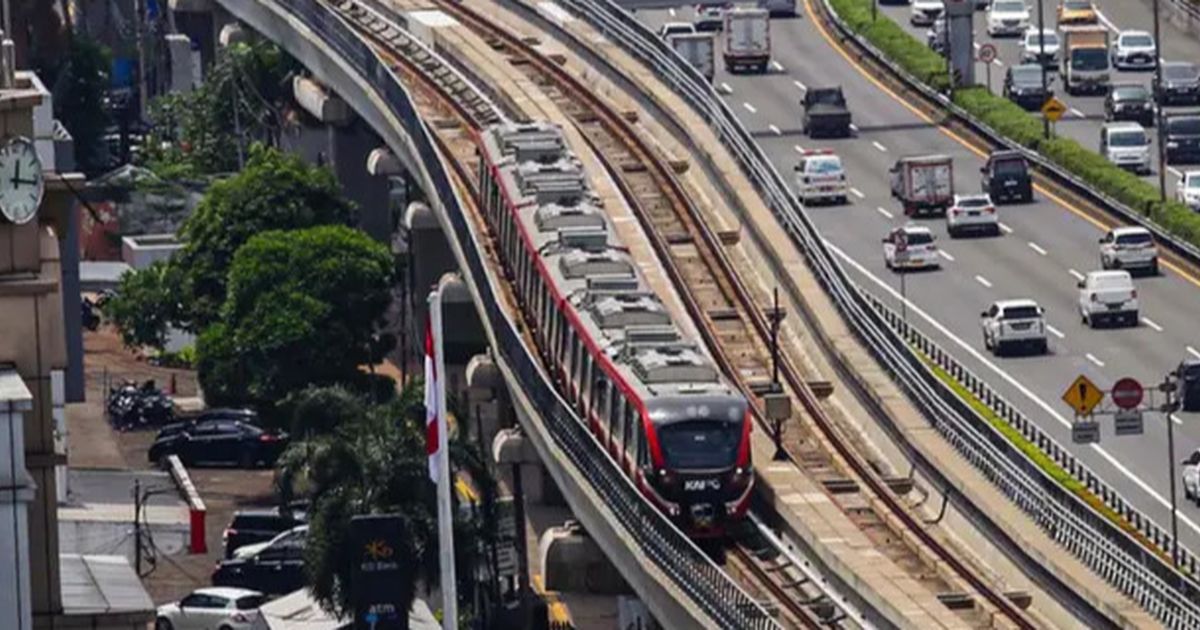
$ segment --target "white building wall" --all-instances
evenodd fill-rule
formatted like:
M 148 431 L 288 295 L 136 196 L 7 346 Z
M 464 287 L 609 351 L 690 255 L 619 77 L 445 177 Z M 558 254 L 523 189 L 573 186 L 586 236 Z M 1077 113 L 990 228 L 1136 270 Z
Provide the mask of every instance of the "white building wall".
M 11 369 L 0 370 L 0 628 L 7 630 L 32 630 L 32 611 L 27 504 L 33 500 L 35 485 L 25 466 L 23 426 L 25 413 L 32 409 L 31 396 L 20 377 Z

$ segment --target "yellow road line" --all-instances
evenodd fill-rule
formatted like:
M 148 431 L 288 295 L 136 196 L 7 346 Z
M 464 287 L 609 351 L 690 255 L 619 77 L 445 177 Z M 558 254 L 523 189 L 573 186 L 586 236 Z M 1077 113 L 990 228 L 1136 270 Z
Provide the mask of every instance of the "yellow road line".
M 816 10 L 813 5 L 813 0 L 804 0 L 812 22 L 829 45 L 863 76 L 870 82 L 926 123 L 932 124 L 941 132 L 980 157 L 986 157 L 986 153 L 953 131 L 937 124 L 934 119 L 907 101 L 878 79 L 840 46 L 836 42 L 822 21 L 816 18 Z M 1041 186 L 1035 184 L 1035 189 L 1049 199 L 1101 230 L 1106 231 L 1120 224 L 1102 221 Z M 1195 286 L 1200 288 L 1200 279 L 1192 275 L 1189 271 L 1169 260 L 1163 259 L 1159 263 Z

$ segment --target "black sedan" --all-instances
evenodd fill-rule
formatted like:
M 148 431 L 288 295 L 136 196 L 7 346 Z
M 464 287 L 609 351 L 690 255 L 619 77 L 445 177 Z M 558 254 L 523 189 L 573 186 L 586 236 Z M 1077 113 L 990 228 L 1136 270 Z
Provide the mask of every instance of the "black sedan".
M 211 577 L 213 586 L 248 588 L 270 595 L 280 595 L 289 593 L 305 585 L 305 573 L 304 552 L 307 528 L 296 528 L 247 553 L 234 554 L 240 557 L 219 561 Z
M 1043 87 L 1043 67 L 1039 64 L 1034 63 L 1014 66 L 1009 67 L 1006 73 L 1003 89 L 1003 96 L 1026 110 L 1037 110 L 1053 95 L 1053 91 Z M 1047 86 L 1050 78 L 1047 77 Z
M 1106 121 L 1134 121 L 1145 127 L 1150 127 L 1154 125 L 1156 115 L 1150 92 L 1145 86 L 1138 84 L 1116 84 L 1111 89 L 1104 102 Z
M 1155 79 L 1155 86 L 1160 105 L 1179 105 L 1200 104 L 1200 66 L 1191 62 L 1166 62 L 1161 64 L 1162 83 L 1160 87 Z
M 287 433 L 269 431 L 247 421 L 239 419 L 214 419 L 166 427 L 157 437 L 148 452 L 148 459 L 152 462 L 157 462 L 174 453 L 187 465 L 202 464 L 231 464 L 246 468 L 262 465 L 272 465 L 287 445 Z

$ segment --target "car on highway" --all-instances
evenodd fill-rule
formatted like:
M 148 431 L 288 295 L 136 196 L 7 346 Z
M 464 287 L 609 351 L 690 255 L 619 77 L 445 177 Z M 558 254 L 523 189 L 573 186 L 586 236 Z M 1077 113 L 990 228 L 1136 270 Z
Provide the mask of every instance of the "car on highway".
M 1155 124 L 1156 112 L 1155 106 L 1149 89 L 1143 85 L 1134 83 L 1120 83 L 1112 86 L 1104 101 L 1105 121 L 1131 121 L 1139 123 L 1144 127 L 1150 127 Z
M 945 8 L 943 0 L 912 0 L 910 12 L 910 21 L 913 26 L 930 26 L 934 24 L 936 20 L 944 14 Z
M 1178 202 L 1188 206 L 1192 211 L 1200 212 L 1200 169 L 1183 172 L 1177 184 L 1175 192 L 1175 197 Z
M 1042 106 L 1054 93 L 1049 87 L 1051 76 L 1046 76 L 1047 82 L 1044 88 L 1043 83 L 1043 75 L 1046 69 L 1038 63 L 1011 66 L 1006 70 L 1002 92 L 1003 96 L 1023 108 L 1030 111 L 1039 110 Z
M 1154 69 L 1158 55 L 1156 42 L 1150 34 L 1144 31 L 1129 30 L 1120 32 L 1113 45 L 1111 53 L 1111 64 L 1119 70 L 1147 70 Z
M 1078 306 L 1082 323 L 1093 328 L 1105 321 L 1114 321 L 1136 326 L 1139 320 L 1139 306 L 1138 295 L 1129 272 L 1125 270 L 1090 271 L 1077 285 L 1079 290 Z
M 840 86 L 832 87 L 808 87 L 800 104 L 803 108 L 802 129 L 810 138 L 823 137 L 849 137 L 851 133 L 852 115 L 847 105 L 846 99 Z
M 1144 127 L 1134 122 L 1111 122 L 1105 124 L 1101 129 L 1099 148 L 1099 153 L 1112 164 L 1139 174 L 1149 174 L 1151 170 L 1150 138 Z
M 261 616 L 259 610 L 266 599 L 261 592 L 240 588 L 211 587 L 194 590 L 178 601 L 158 606 L 156 613 L 155 630 L 250 630 Z
M 986 29 L 989 35 L 994 37 L 1002 35 L 1019 36 L 1029 28 L 1030 22 L 1030 11 L 1023 0 L 993 0 L 987 9 L 986 18 Z
M 232 558 L 237 550 L 245 546 L 264 542 L 305 523 L 307 517 L 303 511 L 277 508 L 238 509 L 222 534 L 225 558 Z
M 1056 66 L 1061 43 L 1060 37 L 1054 30 L 1044 29 L 1039 37 L 1039 31 L 1035 28 L 1029 28 L 1024 34 L 1021 46 L 1021 63 L 1040 63 L 1045 66 Z
M 1058 25 L 1093 25 L 1098 23 L 1098 14 L 1091 0 L 1061 0 L 1056 11 Z
M 845 204 L 847 200 L 847 179 L 841 159 L 831 150 L 823 149 L 821 150 L 806 150 L 794 168 L 797 196 L 804 203 L 823 202 Z
M 730 7 L 726 6 L 701 5 L 696 7 L 696 18 L 692 24 L 697 32 L 719 32 L 723 30 L 724 20 L 724 13 Z
M 1017 347 L 1030 349 L 1039 354 L 1045 354 L 1048 350 L 1044 311 L 1035 301 L 1028 299 L 1011 299 L 996 301 L 980 314 L 982 332 L 985 349 L 998 356 L 1009 350 Z
M 1185 163 L 1194 163 L 1200 160 L 1200 113 L 1188 113 L 1186 114 L 1171 114 L 1166 116 L 1163 123 L 1163 136 L 1167 161 L 1172 164 Z
M 287 445 L 288 437 L 286 433 L 268 430 L 241 419 L 216 419 L 196 423 L 181 430 L 160 433 L 147 452 L 149 461 L 157 463 L 172 454 L 177 455 L 185 465 L 206 464 L 232 464 L 244 468 L 250 468 L 260 464 L 272 465 Z
M 1187 61 L 1169 61 L 1161 64 L 1162 81 L 1159 85 L 1157 76 L 1153 81 L 1154 89 L 1158 102 L 1163 105 L 1191 105 L 1200 104 L 1200 65 Z
M 1200 411 L 1200 358 L 1189 356 L 1182 360 L 1176 369 L 1176 375 L 1178 379 L 1179 395 L 1182 410 L 1186 412 L 1195 412 Z
M 888 172 L 891 195 L 902 203 L 906 217 L 928 213 L 943 215 L 954 197 L 953 159 L 946 155 L 921 155 L 919 156 L 904 156 L 896 160 Z
M 232 558 L 218 562 L 211 577 L 213 586 L 221 586 L 253 589 L 269 595 L 281 595 L 291 592 L 305 585 L 305 572 L 304 551 L 307 538 L 306 534 L 292 536 L 273 544 L 259 546 L 251 553 L 237 554 Z
M 991 153 L 980 170 L 981 176 L 981 191 L 989 195 L 994 202 L 1015 201 L 1027 203 L 1033 201 L 1033 191 L 1032 178 L 1026 158 L 1019 150 L 999 150 Z
M 885 265 L 889 270 L 935 269 L 940 267 L 940 258 L 935 241 L 935 237 L 927 227 L 909 224 L 891 230 L 882 240 Z
M 665 41 L 670 36 L 684 34 L 693 34 L 697 32 L 696 28 L 693 24 L 686 22 L 667 22 L 661 26 L 658 32 L 659 38 Z
M 796 0 L 757 0 L 756 6 L 767 11 L 771 17 L 792 17 L 796 15 Z
M 966 194 L 964 195 L 955 195 L 953 202 L 946 212 L 946 223 L 947 231 L 951 238 L 956 238 L 968 233 L 985 234 L 998 236 L 1000 232 L 997 210 L 988 194 Z
M 1101 265 L 1102 269 L 1144 270 L 1153 276 L 1158 274 L 1158 251 L 1153 236 L 1147 229 L 1137 226 L 1123 226 L 1111 229 L 1099 240 Z

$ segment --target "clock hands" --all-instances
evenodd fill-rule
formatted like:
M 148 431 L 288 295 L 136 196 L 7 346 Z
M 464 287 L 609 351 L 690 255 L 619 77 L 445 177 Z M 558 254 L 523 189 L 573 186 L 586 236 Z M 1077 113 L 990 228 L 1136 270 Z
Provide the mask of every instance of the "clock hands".
M 37 178 L 31 179 L 24 179 L 20 177 L 20 163 L 19 161 L 15 163 L 14 174 L 10 181 L 14 186 L 18 186 L 22 184 L 36 185 L 38 182 Z

